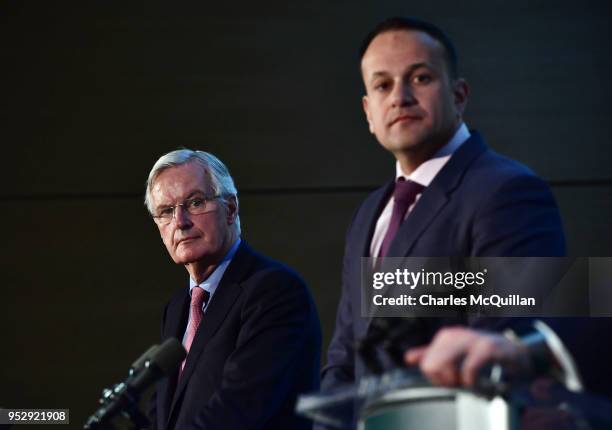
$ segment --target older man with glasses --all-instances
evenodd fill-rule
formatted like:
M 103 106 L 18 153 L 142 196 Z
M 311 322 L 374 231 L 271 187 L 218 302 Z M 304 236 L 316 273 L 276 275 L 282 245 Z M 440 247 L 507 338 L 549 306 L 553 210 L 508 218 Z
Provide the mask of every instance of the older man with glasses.
M 307 287 L 294 271 L 257 253 L 240 238 L 239 206 L 236 187 L 225 165 L 214 156 L 206 152 L 184 149 L 171 152 L 161 157 L 152 168 L 147 183 L 145 203 L 159 230 L 162 240 L 174 262 L 185 266 L 190 278 L 189 284 L 179 288 L 165 308 L 162 324 L 162 338 L 177 337 L 188 352 L 185 362 L 170 376 L 158 384 L 152 404 L 152 419 L 158 429 L 294 429 L 309 428 L 309 422 L 296 416 L 292 411 L 298 394 L 317 389 L 321 338 L 317 311 Z

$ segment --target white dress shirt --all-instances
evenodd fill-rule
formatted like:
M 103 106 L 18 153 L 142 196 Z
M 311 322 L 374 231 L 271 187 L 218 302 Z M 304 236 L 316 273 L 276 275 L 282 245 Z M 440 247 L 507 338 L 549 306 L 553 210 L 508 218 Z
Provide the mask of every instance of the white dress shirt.
M 229 264 L 233 258 L 241 242 L 241 238 L 238 238 L 222 261 L 215 269 L 203 282 L 199 284 L 190 277 L 190 283 L 189 294 L 191 298 L 192 288 L 199 287 L 209 292 L 209 298 L 207 302 L 203 304 L 202 309 L 204 313 L 205 313 L 209 303 L 211 302 L 214 294 Z M 185 344 L 187 337 L 187 331 L 190 323 L 188 323 L 183 336 L 182 343 Z M 191 321 L 191 307 L 190 305 L 189 310 L 188 322 Z
M 429 186 L 435 177 L 448 161 L 452 155 L 470 136 L 469 131 L 465 123 L 462 123 L 450 141 L 433 155 L 431 158 L 420 165 L 410 175 L 406 175 L 402 170 L 399 162 L 396 162 L 396 182 L 400 177 L 420 184 L 425 187 Z M 370 247 L 370 256 L 377 257 L 391 220 L 394 203 L 394 199 L 390 198 L 377 221 Z M 407 210 L 404 219 L 408 216 L 419 199 L 421 195 L 419 192 L 416 197 L 415 201 Z

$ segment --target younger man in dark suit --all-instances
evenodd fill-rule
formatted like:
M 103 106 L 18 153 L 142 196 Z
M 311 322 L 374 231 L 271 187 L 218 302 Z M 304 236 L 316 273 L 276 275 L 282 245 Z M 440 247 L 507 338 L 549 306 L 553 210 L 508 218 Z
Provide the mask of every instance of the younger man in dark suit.
M 565 241 L 558 209 L 547 185 L 527 168 L 488 149 L 480 135 L 468 129 L 462 118 L 468 100 L 469 88 L 465 80 L 458 76 L 456 51 L 451 41 L 441 30 L 429 23 L 413 18 L 392 18 L 381 23 L 365 39 L 361 52 L 361 69 L 366 91 L 362 101 L 369 128 L 382 146 L 393 154 L 397 160 L 394 179 L 369 195 L 356 212 L 347 233 L 343 272 L 343 283 L 335 330 L 328 352 L 328 360 L 323 372 L 323 389 L 359 379 L 367 371 L 354 349 L 355 341 L 365 336 L 371 321 L 361 316 L 360 275 L 361 257 L 496 256 L 562 256 L 565 252 Z M 405 363 L 418 366 L 433 383 L 452 386 L 473 384 L 478 370 L 493 360 L 523 366 L 527 361 L 524 346 L 499 334 L 508 320 L 480 321 L 481 325 L 447 327 L 432 318 L 426 333 L 419 334 L 427 339 L 425 345 L 413 345 L 405 355 Z
M 148 178 L 145 202 L 158 227 L 162 240 L 175 263 L 184 265 L 190 277 L 189 287 L 181 287 L 165 307 L 162 324 L 162 338 L 180 338 L 188 353 L 185 361 L 175 373 L 157 384 L 153 408 L 153 419 L 157 429 L 245 430 L 250 429 L 309 429 L 309 421 L 295 416 L 294 407 L 298 394 L 317 389 L 321 341 L 319 321 L 314 303 L 304 282 L 290 269 L 257 253 L 241 239 L 237 191 L 228 170 L 220 160 L 206 152 L 183 149 L 166 154 L 156 162 Z

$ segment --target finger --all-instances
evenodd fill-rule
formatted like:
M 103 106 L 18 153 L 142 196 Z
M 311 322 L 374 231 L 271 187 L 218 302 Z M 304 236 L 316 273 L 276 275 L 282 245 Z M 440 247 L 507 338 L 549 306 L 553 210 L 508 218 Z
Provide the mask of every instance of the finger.
M 446 328 L 442 329 L 437 333 L 421 361 L 421 365 L 433 373 L 438 369 L 450 365 L 456 365 L 464 356 L 469 346 L 475 338 L 475 334 L 471 331 L 464 328 L 452 327 L 454 328 Z
M 457 386 L 460 381 L 459 363 L 463 358 L 469 346 L 475 337 L 475 332 L 464 328 L 455 327 L 440 330 L 426 352 L 420 363 L 421 370 L 428 379 L 433 383 L 437 385 Z
M 452 364 L 445 365 L 435 369 L 430 369 L 426 368 L 423 372 L 427 377 L 434 385 L 438 385 L 450 387 L 454 387 L 460 385 L 460 375 L 458 367 L 454 363 L 450 363 Z
M 426 353 L 429 346 L 421 346 L 419 347 L 410 348 L 406 351 L 404 355 L 404 361 L 406 365 L 411 366 L 419 364 Z
M 461 381 L 464 385 L 473 386 L 476 381 L 478 373 L 485 365 L 494 361 L 496 357 L 496 348 L 494 343 L 491 339 L 484 337 L 486 338 L 480 338 L 470 346 L 467 351 L 461 367 Z

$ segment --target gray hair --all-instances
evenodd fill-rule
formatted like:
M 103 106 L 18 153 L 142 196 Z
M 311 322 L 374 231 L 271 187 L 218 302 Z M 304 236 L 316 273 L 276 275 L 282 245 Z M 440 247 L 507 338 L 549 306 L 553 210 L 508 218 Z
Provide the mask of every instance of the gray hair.
M 187 149 L 180 149 L 168 153 L 159 158 L 154 165 L 149 174 L 146 186 L 145 198 L 144 202 L 149 212 L 153 213 L 151 198 L 151 189 L 157 177 L 165 170 L 169 168 L 186 164 L 190 162 L 194 161 L 201 165 L 208 180 L 214 194 L 220 196 L 225 199 L 233 196 L 236 200 L 236 205 L 238 205 L 238 199 L 236 187 L 228 169 L 218 158 L 211 154 L 203 151 Z M 240 221 L 237 213 L 235 224 L 239 235 L 240 233 Z

